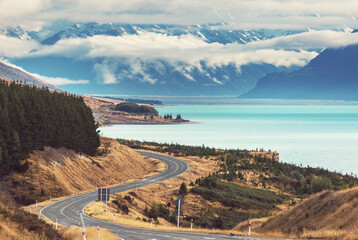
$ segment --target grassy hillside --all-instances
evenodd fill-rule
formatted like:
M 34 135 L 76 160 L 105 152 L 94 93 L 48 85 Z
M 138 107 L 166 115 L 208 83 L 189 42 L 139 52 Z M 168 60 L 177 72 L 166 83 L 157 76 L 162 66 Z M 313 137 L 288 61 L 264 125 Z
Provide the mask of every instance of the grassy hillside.
M 312 230 L 312 225 L 301 224 L 301 219 L 310 219 L 311 215 L 314 221 L 320 221 L 329 228 L 321 230 L 326 234 L 332 231 L 344 231 L 341 224 L 346 224 L 323 214 L 332 212 L 327 209 L 333 206 L 332 216 L 343 209 L 334 210 L 334 205 L 340 206 L 351 203 L 355 206 L 355 202 L 339 194 L 342 192 L 330 192 L 326 195 L 324 190 L 340 190 L 347 189 L 357 186 L 358 180 L 355 176 L 336 173 L 321 168 L 303 167 L 277 161 L 278 153 L 267 151 L 227 150 L 210 148 L 203 146 L 185 146 L 177 144 L 161 144 L 149 142 L 131 141 L 121 139 L 117 141 L 135 148 L 156 151 L 190 159 L 195 159 L 199 162 L 205 161 L 206 166 L 211 162 L 217 164 L 218 168 L 209 175 L 202 172 L 196 179 L 184 177 L 180 178 L 183 182 L 186 182 L 189 190 L 186 200 L 189 206 L 184 205 L 183 209 L 184 213 L 183 226 L 190 226 L 190 220 L 194 219 L 195 227 L 216 228 L 222 228 L 226 229 L 234 227 L 237 223 L 242 222 L 235 230 L 242 232 L 247 232 L 247 219 L 253 221 L 253 233 L 257 236 L 265 236 L 271 228 L 270 236 L 277 237 L 297 237 L 297 229 Z M 258 226 L 267 220 L 268 215 L 275 216 L 285 210 L 293 207 L 297 209 L 295 213 L 291 212 L 286 214 L 282 221 L 278 217 L 273 224 L 267 223 L 267 227 L 258 233 Z M 157 201 L 165 206 L 173 202 L 167 197 L 173 195 L 172 199 L 177 198 L 180 181 L 177 181 L 176 191 L 172 190 L 171 194 L 164 192 L 156 197 Z M 311 199 L 311 195 L 316 201 L 316 206 L 308 212 L 302 206 L 306 198 Z M 149 187 L 131 196 L 138 202 L 150 191 Z M 338 194 L 333 203 L 329 201 L 332 195 Z M 335 224 L 339 225 L 337 230 L 328 227 Z M 176 209 L 171 206 L 168 210 L 172 213 Z M 190 171 L 195 173 L 196 169 L 191 167 Z M 315 197 L 318 192 L 322 199 Z M 356 211 L 351 210 L 353 217 Z M 195 166 L 192 161 L 189 166 Z M 165 189 L 165 183 L 160 187 Z M 151 205 L 147 203 L 149 210 Z M 307 206 L 313 206 L 310 202 Z
M 326 191 L 313 196 L 302 202 L 296 206 L 284 212 L 257 226 L 254 230 L 262 233 L 271 232 L 281 232 L 287 234 L 296 234 L 306 238 L 352 239 L 357 239 L 358 233 L 356 226 L 358 225 L 358 211 L 357 207 L 358 203 L 358 188 L 354 188 L 352 189 L 336 192 L 330 191 Z
M 24 173 L 12 173 L 4 178 L 4 183 L 17 202 L 25 205 L 34 203 L 36 201 L 48 200 L 51 196 L 52 198 L 64 196 L 83 191 L 94 190 L 96 187 L 120 183 L 120 182 L 144 177 L 145 175 L 154 171 L 158 168 L 158 163 L 146 159 L 128 147 L 121 145 L 113 139 L 107 138 L 101 138 L 101 147 L 98 149 L 101 155 L 93 157 L 81 154 L 74 151 L 63 148 L 57 149 L 47 147 L 42 151 L 34 151 L 27 160 L 29 164 L 29 169 Z
M 0 193 L 0 238 L 5 240 L 8 239 L 20 239 L 43 240 L 47 240 L 68 239 L 62 237 L 53 227 L 42 220 L 39 220 L 37 216 L 24 211 L 12 200 L 11 196 L 7 194 L 5 190 L 1 186 Z

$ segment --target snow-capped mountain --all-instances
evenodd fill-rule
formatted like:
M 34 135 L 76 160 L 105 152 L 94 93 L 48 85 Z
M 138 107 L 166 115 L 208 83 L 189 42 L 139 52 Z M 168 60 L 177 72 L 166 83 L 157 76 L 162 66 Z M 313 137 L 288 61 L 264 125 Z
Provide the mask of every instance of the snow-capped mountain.
M 32 58 L 12 59 L 13 63 L 20 66 L 29 71 L 45 76 L 66 78 L 75 80 L 84 79 L 89 80 L 90 84 L 61 86 L 63 89 L 77 93 L 86 94 L 86 93 L 142 95 L 209 96 L 229 95 L 234 96 L 246 92 L 254 87 L 259 79 L 269 73 L 285 70 L 289 71 L 295 68 L 277 67 L 272 64 L 260 63 L 237 66 L 231 62 L 226 62 L 222 64 L 210 64 L 204 59 L 194 64 L 182 61 L 173 61 L 163 58 L 144 58 L 139 57 L 129 59 L 125 56 L 89 58 L 77 58 L 54 56 L 37 56 Z M 113 36 L 142 35 L 149 33 L 159 34 L 164 37 L 179 36 L 189 36 L 208 44 L 241 44 L 268 39 L 268 35 L 261 31 L 230 30 L 224 24 L 198 25 L 185 26 L 181 25 L 127 24 L 93 23 L 75 24 L 41 41 L 43 45 L 50 47 L 63 39 L 86 38 L 100 35 Z
M 357 78 L 358 72 L 357 64 L 358 60 L 358 44 L 353 44 L 345 47 L 337 48 L 328 48 L 319 54 L 316 58 L 312 59 L 308 65 L 298 70 L 289 73 L 285 72 L 272 73 L 259 80 L 256 87 L 248 92 L 240 96 L 241 98 L 270 99 L 297 99 L 352 100 L 358 101 L 358 82 Z M 352 34 L 358 34 L 358 30 L 354 30 Z
M 103 23 L 91 22 L 93 23 L 75 24 L 65 30 L 61 31 L 50 37 L 43 40 L 41 44 L 50 45 L 54 44 L 62 39 L 71 38 L 84 38 L 97 35 L 117 36 L 130 35 L 139 35 L 148 32 L 165 34 L 169 36 L 174 36 L 191 35 L 199 38 L 206 42 L 211 43 L 216 42 L 224 44 L 237 42 L 243 44 L 249 42 L 268 39 L 268 37 L 264 32 L 258 31 L 226 30 L 223 25 L 219 24 L 213 25 L 194 25 L 190 26 L 176 25 L 161 25 L 149 24 L 145 25 L 141 24 L 121 24 Z
M 14 28 L 13 27 L 9 27 L 1 29 L 0 30 L 0 35 L 4 35 L 8 37 L 11 37 L 26 40 L 34 40 L 38 41 L 40 40 L 36 32 L 30 31 L 31 32 L 23 30 L 20 26 L 18 26 Z

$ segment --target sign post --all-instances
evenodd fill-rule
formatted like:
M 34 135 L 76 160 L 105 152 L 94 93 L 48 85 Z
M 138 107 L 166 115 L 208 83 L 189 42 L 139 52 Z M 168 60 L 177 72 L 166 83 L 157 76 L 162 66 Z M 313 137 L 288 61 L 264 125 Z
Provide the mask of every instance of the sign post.
M 82 221 L 82 227 L 83 225 L 82 230 L 83 240 L 86 240 L 85 227 L 85 226 L 82 213 L 80 213 L 81 223 Z
M 106 204 L 106 212 L 108 212 L 107 209 L 107 189 L 108 191 L 107 187 L 105 190 L 106 198 L 105 196 Z
M 178 214 L 177 227 L 179 229 L 180 213 L 180 205 L 181 207 L 180 203 L 181 205 L 180 200 L 181 200 L 179 197 L 178 202 Z
M 248 235 L 250 238 L 251 230 L 251 223 L 249 220 L 248 229 Z
M 181 210 L 180 211 L 182 204 L 183 206 L 185 202 L 184 201 L 180 196 L 174 203 L 178 208 L 177 215 L 178 216 L 177 221 L 177 227 L 179 230 L 180 220 L 180 216 L 184 215 L 183 214 Z

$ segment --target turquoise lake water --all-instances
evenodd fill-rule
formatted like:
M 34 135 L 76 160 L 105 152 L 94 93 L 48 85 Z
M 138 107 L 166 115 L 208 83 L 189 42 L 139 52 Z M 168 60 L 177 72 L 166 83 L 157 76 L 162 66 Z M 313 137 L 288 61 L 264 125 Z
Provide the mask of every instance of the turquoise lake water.
M 161 125 L 116 125 L 100 128 L 103 135 L 109 137 L 172 143 L 177 143 L 191 145 L 202 145 L 219 148 L 250 149 L 262 148 L 280 152 L 280 161 L 306 166 L 317 166 L 344 173 L 353 173 L 358 174 L 358 105 L 323 105 L 317 106 L 305 105 L 178 105 L 176 106 L 167 106 L 157 109 L 161 115 L 171 113 L 174 117 L 179 112 L 183 118 L 200 123 L 198 124 Z

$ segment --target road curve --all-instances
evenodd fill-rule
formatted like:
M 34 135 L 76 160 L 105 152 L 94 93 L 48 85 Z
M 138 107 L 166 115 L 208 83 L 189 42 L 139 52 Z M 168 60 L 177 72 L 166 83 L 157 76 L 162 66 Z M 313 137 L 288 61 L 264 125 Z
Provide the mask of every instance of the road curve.
M 253 239 L 251 238 L 233 237 L 229 236 L 212 234 L 200 234 L 181 232 L 160 231 L 129 227 L 93 218 L 85 214 L 83 216 L 85 225 L 86 227 L 97 226 L 108 229 L 122 239 L 129 240 L 158 240 L 181 239 L 185 240 L 222 239 L 231 239 L 235 238 L 246 239 Z M 44 217 L 53 221 L 57 219 L 58 223 L 67 226 L 78 225 L 80 221 L 80 217 L 79 213 L 89 204 L 97 199 L 97 191 L 86 193 L 70 197 L 56 202 L 41 209 L 39 213 Z M 176 158 L 164 155 L 140 151 L 137 151 L 142 155 L 148 157 L 157 159 L 163 162 L 167 165 L 167 169 L 161 173 L 139 181 L 115 186 L 110 188 L 111 194 L 122 192 L 124 191 L 141 187 L 151 184 L 160 182 L 177 176 L 187 171 L 189 168 L 188 164 L 183 161 Z

